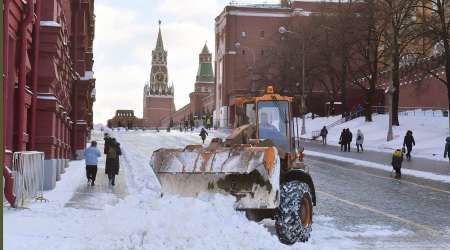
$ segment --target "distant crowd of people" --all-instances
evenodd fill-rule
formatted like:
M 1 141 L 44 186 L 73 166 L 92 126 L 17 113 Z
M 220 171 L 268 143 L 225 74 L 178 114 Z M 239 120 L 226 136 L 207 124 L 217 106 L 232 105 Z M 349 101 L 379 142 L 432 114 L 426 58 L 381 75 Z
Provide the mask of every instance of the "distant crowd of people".
M 411 159 L 411 153 L 413 148 L 416 144 L 412 131 L 408 130 L 404 136 L 403 145 L 401 149 L 396 149 L 392 155 L 392 159 L 391 164 L 395 172 L 395 178 L 401 178 L 401 168 L 404 157 L 404 155 L 409 162 Z M 342 130 L 339 138 L 340 150 L 344 152 L 350 152 L 351 148 L 351 144 L 353 140 L 353 134 L 348 127 Z M 356 143 L 357 152 L 364 152 L 363 146 L 364 140 L 364 135 L 360 129 L 357 130 L 355 145 Z M 327 144 L 327 139 L 328 131 L 325 125 L 320 131 L 320 135 L 322 138 L 322 144 L 325 145 Z M 448 155 L 450 160 L 450 137 L 447 137 L 445 146 L 444 155 L 445 159 Z
M 339 139 L 339 143 L 341 146 L 341 151 L 348 152 L 350 152 L 350 146 L 353 139 L 353 135 L 349 128 L 347 128 L 342 131 Z M 361 130 L 359 129 L 358 128 L 356 139 L 357 152 L 364 152 L 363 148 L 364 136 Z M 321 138 L 322 136 L 322 144 L 326 145 L 327 143 L 327 139 L 328 131 L 325 125 L 321 130 L 320 133 Z

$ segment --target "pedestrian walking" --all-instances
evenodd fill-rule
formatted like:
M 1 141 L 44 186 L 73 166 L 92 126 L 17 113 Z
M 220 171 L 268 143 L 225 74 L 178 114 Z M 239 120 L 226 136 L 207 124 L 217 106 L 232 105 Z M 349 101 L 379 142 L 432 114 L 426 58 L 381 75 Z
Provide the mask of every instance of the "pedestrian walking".
M 408 161 L 411 160 L 411 155 L 412 147 L 415 146 L 415 141 L 413 136 L 413 132 L 410 130 L 408 130 L 404 138 L 403 147 L 407 146 L 406 147 L 407 150 L 406 157 Z
M 88 185 L 94 186 L 95 185 L 95 181 L 98 168 L 97 167 L 98 162 L 98 158 L 101 157 L 101 152 L 98 150 L 96 141 L 92 141 L 90 146 L 86 149 L 85 149 L 84 153 L 86 168 L 86 175 L 88 183 Z
M 364 136 L 360 129 L 358 129 L 357 132 L 356 144 L 357 148 L 357 152 L 359 152 L 361 147 L 361 152 L 364 152 L 363 149 Z
M 323 126 L 323 127 L 320 132 L 320 136 L 322 137 L 322 144 L 325 145 L 327 144 L 327 136 L 328 132 L 326 126 Z
M 190 119 L 190 123 L 189 124 L 191 132 L 193 131 L 195 126 L 194 119 Z
M 363 113 L 364 109 L 362 105 L 360 104 L 358 104 L 356 108 L 357 117 L 363 116 Z
M 206 128 L 202 128 L 200 133 L 199 136 L 200 136 L 202 140 L 202 144 L 204 144 L 206 137 L 208 134 L 206 130 L 204 129 Z
M 447 155 L 450 162 L 450 137 L 448 137 L 447 136 L 446 141 L 444 152 L 444 158 L 447 158 Z
M 108 152 L 106 160 L 105 174 L 107 174 L 108 175 L 109 183 L 114 186 L 115 184 L 115 175 L 118 175 L 120 166 L 119 165 L 119 157 L 121 154 L 120 143 L 117 142 L 115 138 L 112 138 L 111 141 Z
M 353 138 L 353 134 L 351 132 L 349 128 L 347 128 L 347 140 L 346 138 L 347 145 L 346 147 L 348 152 L 350 152 L 350 146 Z
M 105 133 L 104 136 L 104 154 L 107 154 L 108 152 L 111 141 L 111 139 L 112 139 L 108 133 Z
M 403 160 L 403 154 L 401 150 L 400 149 L 396 149 L 398 150 L 395 150 L 392 156 L 392 161 L 391 163 L 395 171 L 395 177 L 396 179 L 400 179 L 401 177 L 401 168 Z
M 345 150 L 346 152 L 346 146 L 347 144 L 345 140 L 346 138 L 346 131 L 347 130 L 343 129 L 340 136 L 339 143 L 341 146 L 341 151 Z
M 206 122 L 206 126 L 209 131 L 211 128 L 211 118 L 209 117 L 207 117 Z

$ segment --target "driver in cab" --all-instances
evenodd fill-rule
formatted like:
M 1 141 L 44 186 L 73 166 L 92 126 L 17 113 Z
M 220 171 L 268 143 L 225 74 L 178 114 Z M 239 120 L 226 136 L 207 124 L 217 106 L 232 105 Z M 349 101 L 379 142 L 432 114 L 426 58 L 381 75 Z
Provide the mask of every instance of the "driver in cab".
M 275 137 L 280 135 L 280 133 L 278 129 L 273 125 L 270 123 L 269 122 L 267 113 L 261 113 L 260 116 L 259 130 L 260 138 L 263 139 L 274 139 Z

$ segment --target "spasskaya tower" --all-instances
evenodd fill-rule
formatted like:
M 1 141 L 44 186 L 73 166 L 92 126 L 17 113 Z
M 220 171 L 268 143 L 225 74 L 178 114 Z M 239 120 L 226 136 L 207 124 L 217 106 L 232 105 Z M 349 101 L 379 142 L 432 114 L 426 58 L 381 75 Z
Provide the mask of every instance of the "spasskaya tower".
M 143 102 L 143 111 L 144 127 L 161 127 L 160 120 L 173 112 L 175 112 L 174 97 L 174 90 L 173 85 L 168 86 L 167 52 L 164 48 L 161 32 L 161 21 L 159 21 L 159 30 L 155 48 L 152 52 L 152 63 L 149 81 L 144 85 Z

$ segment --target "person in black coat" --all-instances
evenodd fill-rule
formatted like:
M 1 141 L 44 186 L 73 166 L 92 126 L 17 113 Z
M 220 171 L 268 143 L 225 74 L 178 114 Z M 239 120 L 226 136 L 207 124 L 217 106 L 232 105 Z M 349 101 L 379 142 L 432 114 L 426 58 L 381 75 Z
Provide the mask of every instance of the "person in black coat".
M 115 184 L 115 175 L 118 175 L 120 166 L 119 165 L 119 157 L 121 154 L 120 143 L 116 142 L 116 141 L 113 137 L 111 140 L 106 159 L 105 174 L 107 174 L 108 175 L 109 183 L 114 186 Z
M 106 134 L 105 132 L 104 137 L 104 154 L 107 154 L 109 149 L 109 147 L 111 143 L 111 139 L 112 139 L 107 132 Z
M 412 147 L 415 146 L 415 142 L 412 131 L 408 130 L 404 138 L 403 147 L 407 146 L 406 147 L 407 151 L 406 156 L 407 160 L 411 160 L 411 155 Z
M 347 146 L 346 139 L 346 131 L 347 130 L 343 129 L 340 136 L 339 143 L 341 146 L 341 150 L 342 152 L 344 148 L 346 152 L 346 144 Z
M 346 148 L 349 153 L 350 151 L 350 145 L 353 138 L 353 136 L 349 128 L 347 128 L 347 141 L 346 139 L 347 144 Z
M 202 140 L 202 144 L 204 144 L 206 137 L 208 134 L 206 130 L 204 129 L 206 128 L 202 128 L 200 133 L 199 136 L 200 136 Z
M 322 144 L 325 145 L 327 144 L 327 141 L 326 140 L 328 132 L 326 126 L 325 126 L 321 129 L 320 134 L 321 138 L 322 136 Z

